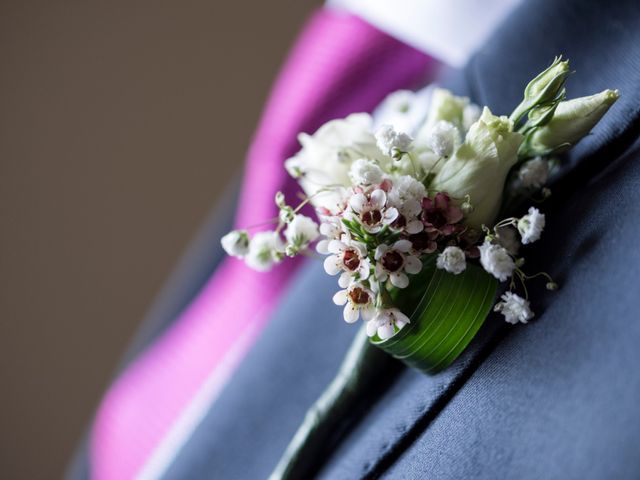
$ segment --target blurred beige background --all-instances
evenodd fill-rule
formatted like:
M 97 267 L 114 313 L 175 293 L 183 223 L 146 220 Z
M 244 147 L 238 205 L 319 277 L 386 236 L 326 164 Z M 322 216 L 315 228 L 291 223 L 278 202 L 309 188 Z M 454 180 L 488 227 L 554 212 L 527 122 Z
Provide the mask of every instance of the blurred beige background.
M 220 194 L 222 187 L 239 168 L 268 89 L 289 46 L 316 1 L 272 0 L 268 2 L 168 1 L 110 1 L 106 2 L 2 0 L 0 4 L 0 380 L 0 477 L 10 479 L 59 479 L 128 341 L 178 256 Z

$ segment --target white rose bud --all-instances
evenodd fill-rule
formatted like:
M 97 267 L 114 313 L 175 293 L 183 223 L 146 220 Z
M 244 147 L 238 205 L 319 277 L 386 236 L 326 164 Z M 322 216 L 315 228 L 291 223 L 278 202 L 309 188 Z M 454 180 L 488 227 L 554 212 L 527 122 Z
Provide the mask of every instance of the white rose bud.
M 563 151 L 574 145 L 592 130 L 608 110 L 613 103 L 619 98 L 618 90 L 606 90 L 595 95 L 568 100 L 559 103 L 551 120 L 545 126 L 535 130 L 532 135 L 529 144 L 531 153 L 543 155 L 551 151 Z
M 243 258 L 249 252 L 249 239 L 248 232 L 244 230 L 233 230 L 221 238 L 221 245 L 227 254 L 239 258 Z

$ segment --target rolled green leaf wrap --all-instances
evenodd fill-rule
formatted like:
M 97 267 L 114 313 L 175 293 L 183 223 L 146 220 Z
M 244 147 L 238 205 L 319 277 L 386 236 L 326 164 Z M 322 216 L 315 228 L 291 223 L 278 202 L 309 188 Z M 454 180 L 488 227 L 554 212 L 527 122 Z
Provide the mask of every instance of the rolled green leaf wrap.
M 457 276 L 435 268 L 435 260 L 427 260 L 423 271 L 412 281 L 411 290 L 399 292 L 395 300 L 403 312 L 413 312 L 410 316 L 411 322 L 395 335 L 384 341 L 376 337 L 371 338 L 372 343 L 409 366 L 427 373 L 434 373 L 447 367 L 457 358 L 468 345 L 482 325 L 493 305 L 498 284 L 496 279 L 487 273 L 479 266 L 469 263 L 465 271 Z
M 410 287 L 396 292 L 394 302 L 405 312 L 413 312 L 410 316 L 411 322 L 390 339 L 383 341 L 376 337 L 367 340 L 364 328 L 360 330 L 349 350 L 335 378 L 319 398 L 311 407 L 276 468 L 269 478 L 273 480 L 286 480 L 312 478 L 322 457 L 321 453 L 329 444 L 337 442 L 336 432 L 345 433 L 344 424 L 345 420 L 363 400 L 375 401 L 374 390 L 380 386 L 380 379 L 382 371 L 390 371 L 396 362 L 373 346 L 377 347 L 409 366 L 427 373 L 433 373 L 443 369 L 452 363 L 469 344 L 485 320 L 494 302 L 498 282 L 477 265 L 469 264 L 463 273 L 456 275 L 435 268 L 435 255 L 425 260 L 423 271 L 414 278 Z

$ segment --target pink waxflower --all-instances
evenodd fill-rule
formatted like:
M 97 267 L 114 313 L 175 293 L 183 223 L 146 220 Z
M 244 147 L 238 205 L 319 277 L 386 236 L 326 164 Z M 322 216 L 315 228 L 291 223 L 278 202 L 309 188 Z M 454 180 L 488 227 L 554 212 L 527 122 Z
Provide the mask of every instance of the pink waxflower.
M 387 205 L 387 195 L 385 191 L 379 188 L 374 190 L 368 195 L 359 191 L 352 196 L 349 200 L 349 205 L 366 231 L 370 233 L 378 233 L 386 226 L 394 222 L 398 216 L 398 210 Z
M 423 207 L 422 219 L 426 231 L 437 233 L 438 235 L 447 236 L 451 235 L 459 229 L 457 225 L 463 218 L 463 213 L 461 209 L 453 204 L 446 193 L 441 192 L 436 194 L 433 199 L 427 197 L 422 200 L 422 209 Z

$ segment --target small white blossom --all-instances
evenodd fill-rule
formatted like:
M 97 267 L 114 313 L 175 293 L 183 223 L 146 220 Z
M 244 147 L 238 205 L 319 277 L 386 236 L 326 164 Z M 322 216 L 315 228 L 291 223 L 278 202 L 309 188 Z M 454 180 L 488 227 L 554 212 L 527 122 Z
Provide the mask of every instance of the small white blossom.
M 389 204 L 397 209 L 399 213 L 398 217 L 391 226 L 398 231 L 404 231 L 409 234 L 415 234 L 420 232 L 424 229 L 424 224 L 418 217 L 422 211 L 421 201 L 426 195 L 426 190 L 423 184 L 411 176 L 405 175 L 393 179 L 391 190 L 387 194 Z
M 371 233 L 377 233 L 383 229 L 386 225 L 390 225 L 398 216 L 398 212 L 396 208 L 387 206 L 387 195 L 382 189 L 376 189 L 367 196 L 363 193 L 359 192 L 353 195 L 349 200 L 349 205 L 356 214 L 364 229 Z
M 390 338 L 396 333 L 396 329 L 401 330 L 406 324 L 410 323 L 410 319 L 397 308 L 389 308 L 376 311 L 375 316 L 366 323 L 366 332 L 369 337 L 373 337 L 377 334 L 381 340 L 386 340 Z
M 364 280 L 368 278 L 370 273 L 370 263 L 367 257 L 367 249 L 365 245 L 358 242 L 350 241 L 333 240 L 329 242 L 328 249 L 331 255 L 324 260 L 324 270 L 330 275 L 336 275 L 341 272 L 343 272 L 339 280 L 339 285 L 344 288 L 349 284 L 354 275 L 358 275 L 360 280 Z
M 341 223 L 339 217 L 326 217 L 319 227 L 319 233 L 325 237 L 318 242 L 316 246 L 316 250 L 318 253 L 326 255 L 330 253 L 328 246 L 332 240 L 339 240 L 343 232 Z
M 529 301 L 511 292 L 507 292 L 501 296 L 502 301 L 495 305 L 494 311 L 502 313 L 508 323 L 515 324 L 519 322 L 526 323 L 535 316 L 534 315 L 530 308 Z
M 410 253 L 412 249 L 412 243 L 407 240 L 399 240 L 390 246 L 385 244 L 379 245 L 376 249 L 374 257 L 376 261 L 375 276 L 377 280 L 382 281 L 390 280 L 392 285 L 398 288 L 406 288 L 409 284 L 409 280 L 407 274 L 418 274 L 421 270 L 422 264 L 418 257 Z
M 520 244 L 516 230 L 510 226 L 503 226 L 498 228 L 497 227 L 497 232 L 496 239 L 500 245 L 502 245 L 510 254 L 516 256 L 520 248 Z
M 354 185 L 358 185 L 367 186 L 381 183 L 383 179 L 384 173 L 380 167 L 370 160 L 362 159 L 358 159 L 352 164 L 349 172 L 349 176 Z
M 409 200 L 415 200 L 419 202 L 425 197 L 427 196 L 426 189 L 423 183 L 408 175 L 403 175 L 394 178 L 392 184 L 392 188 L 388 195 L 389 197 L 389 201 L 396 206 Z
M 542 158 L 538 157 L 523 164 L 518 173 L 518 177 L 521 182 L 523 187 L 528 188 L 540 188 L 545 185 L 548 179 L 549 169 L 548 162 Z
M 281 260 L 284 247 L 283 243 L 278 233 L 273 231 L 259 232 L 250 240 L 248 253 L 245 258 L 245 261 L 248 266 L 258 271 L 269 271 L 275 263 Z
M 233 230 L 221 238 L 221 245 L 227 254 L 238 258 L 242 258 L 247 255 L 249 248 L 249 239 L 248 232 L 244 230 Z
M 506 281 L 512 274 L 516 266 L 512 258 L 504 247 L 500 245 L 492 243 L 485 239 L 485 242 L 479 247 L 480 253 L 480 260 L 482 265 L 485 270 L 496 278 L 501 281 Z
M 528 244 L 537 241 L 540 237 L 545 225 L 545 215 L 541 213 L 536 207 L 530 207 L 528 213 L 518 221 L 518 230 L 522 238 L 522 244 Z
M 386 124 L 388 125 L 383 125 L 375 132 L 376 144 L 382 153 L 389 156 L 393 156 L 398 152 L 408 152 L 414 139 L 411 136 L 403 132 L 396 131 L 393 126 Z
M 373 305 L 374 296 L 371 291 L 360 283 L 352 283 L 345 289 L 338 292 L 334 295 L 333 300 L 336 305 L 344 305 L 343 315 L 344 319 L 347 323 L 354 323 L 362 316 L 365 321 L 369 321 L 375 316 L 375 309 Z
M 301 250 L 307 247 L 311 243 L 316 240 L 319 235 L 318 226 L 315 221 L 305 215 L 297 214 L 289 224 L 284 233 L 286 239 L 289 245 L 293 246 L 297 250 Z
M 447 121 L 441 120 L 434 124 L 429 134 L 428 143 L 431 148 L 438 156 L 447 158 L 450 157 L 459 141 L 459 131 L 453 124 Z
M 463 272 L 466 268 L 466 260 L 464 251 L 460 248 L 456 246 L 449 246 L 444 249 L 444 251 L 438 255 L 436 264 L 437 268 L 446 270 L 446 271 L 457 275 Z

